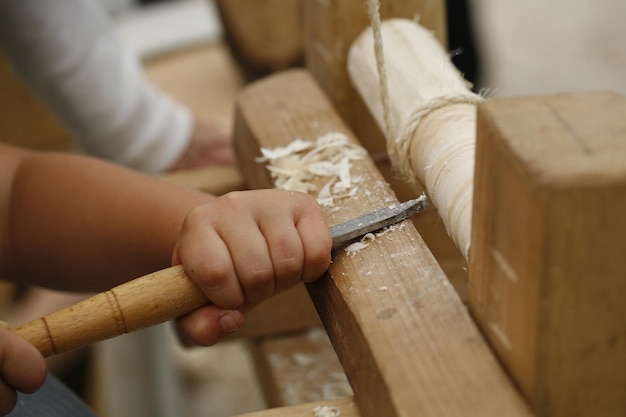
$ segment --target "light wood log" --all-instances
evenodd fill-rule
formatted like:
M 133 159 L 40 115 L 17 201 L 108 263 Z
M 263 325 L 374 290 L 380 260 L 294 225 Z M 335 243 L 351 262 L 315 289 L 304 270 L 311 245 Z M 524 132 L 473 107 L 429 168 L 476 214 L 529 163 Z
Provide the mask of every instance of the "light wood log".
M 401 19 L 393 19 L 383 22 L 381 28 L 390 104 L 391 137 L 387 137 L 388 148 L 392 162 L 407 179 L 417 179 L 424 185 L 448 232 L 466 259 L 469 250 L 471 234 L 471 207 L 474 161 L 475 137 L 475 103 L 480 98 L 471 93 L 466 82 L 450 60 L 449 56 L 430 31 L 412 21 Z M 348 59 L 348 69 L 352 81 L 382 130 L 388 134 L 382 103 L 378 70 L 374 51 L 372 30 L 368 29 L 360 35 L 351 47 Z M 407 129 L 417 114 L 422 116 L 412 130 Z
M 626 208 L 626 98 L 612 93 L 589 93 L 526 98 L 499 99 L 483 103 L 479 107 L 472 250 L 470 262 L 470 307 L 484 331 L 539 416 L 621 416 L 626 415 Z
M 208 303 L 207 299 L 196 284 L 184 273 L 182 266 L 175 266 L 136 279 L 120 285 L 106 292 L 98 294 L 81 302 L 41 318 L 12 329 L 17 334 L 32 344 L 45 356 L 57 354 L 167 321 L 186 314 Z
M 327 276 L 308 288 L 354 391 L 357 405 L 363 417 L 428 416 L 528 416 L 529 410 L 503 371 L 432 255 L 410 222 L 406 222 L 401 229 L 373 242 L 368 248 L 352 256 L 344 252 L 337 254 Z M 267 168 L 253 159 L 261 154 L 258 148 L 284 146 L 297 138 L 312 140 L 328 132 L 341 132 L 356 140 L 306 71 L 289 71 L 245 87 L 238 100 L 235 129 L 235 143 L 244 176 L 252 187 L 272 187 Z M 364 176 L 360 189 L 354 197 L 343 202 L 339 210 L 326 210 L 330 223 L 344 220 L 397 201 L 392 192 L 370 159 L 353 162 L 353 176 Z
M 358 35 L 370 25 L 366 2 L 362 0 L 301 0 L 305 41 L 305 65 L 313 75 L 342 117 L 369 151 L 375 153 L 385 150 L 385 141 L 377 126 L 353 86 L 347 72 L 347 62 L 348 50 Z M 380 14 L 382 19 L 397 18 L 418 18 L 421 24 L 431 29 L 442 43 L 446 44 L 446 8 L 444 0 L 385 0 L 380 3 Z

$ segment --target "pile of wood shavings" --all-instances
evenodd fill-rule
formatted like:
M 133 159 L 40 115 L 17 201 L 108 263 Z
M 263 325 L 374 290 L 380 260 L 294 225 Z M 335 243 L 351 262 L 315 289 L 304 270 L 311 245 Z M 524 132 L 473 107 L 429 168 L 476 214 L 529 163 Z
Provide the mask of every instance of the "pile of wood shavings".
M 336 417 L 340 416 L 341 412 L 338 407 L 330 406 L 317 406 L 313 409 L 314 415 L 314 417 Z
M 317 201 L 321 204 L 328 207 L 334 206 L 335 200 L 354 196 L 358 188 L 357 185 L 363 178 L 351 176 L 351 161 L 363 159 L 367 154 L 365 149 L 351 142 L 344 133 L 332 132 L 320 137 L 314 142 L 297 139 L 285 147 L 280 147 L 272 149 L 261 148 L 262 156 L 255 160 L 260 163 L 269 162 L 267 167 L 271 174 L 276 188 L 292 191 L 297 191 L 317 195 Z M 311 181 L 320 177 L 329 178 L 320 189 Z

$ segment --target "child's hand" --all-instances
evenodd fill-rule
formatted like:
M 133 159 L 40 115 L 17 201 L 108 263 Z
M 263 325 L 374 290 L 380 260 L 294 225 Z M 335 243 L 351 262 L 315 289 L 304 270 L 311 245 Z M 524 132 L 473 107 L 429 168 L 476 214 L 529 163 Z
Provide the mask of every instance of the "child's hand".
M 173 257 L 173 265 L 182 263 L 186 272 L 199 286 L 213 304 L 197 310 L 179 321 L 180 328 L 193 342 L 204 345 L 213 344 L 243 326 L 243 314 L 265 299 L 302 281 L 309 282 L 321 277 L 329 266 L 332 241 L 328 226 L 321 209 L 315 200 L 306 194 L 275 190 L 261 190 L 230 193 L 192 211 L 185 220 Z
M 14 407 L 16 403 L 16 389 L 26 393 L 31 393 L 40 388 L 44 381 L 47 371 L 47 366 L 42 356 L 32 345 L 9 331 L 7 326 L 0 322 L 0 417 L 8 414 Z

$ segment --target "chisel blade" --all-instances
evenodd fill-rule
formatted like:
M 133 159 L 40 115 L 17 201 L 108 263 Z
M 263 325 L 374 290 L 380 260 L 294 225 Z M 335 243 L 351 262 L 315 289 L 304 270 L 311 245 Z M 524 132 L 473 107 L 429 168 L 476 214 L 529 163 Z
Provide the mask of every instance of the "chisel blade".
M 426 197 L 423 193 L 419 198 L 392 205 L 339 224 L 330 227 L 331 234 L 333 239 L 332 251 L 340 249 L 367 234 L 402 221 L 408 218 L 412 215 L 424 209 L 429 205 Z

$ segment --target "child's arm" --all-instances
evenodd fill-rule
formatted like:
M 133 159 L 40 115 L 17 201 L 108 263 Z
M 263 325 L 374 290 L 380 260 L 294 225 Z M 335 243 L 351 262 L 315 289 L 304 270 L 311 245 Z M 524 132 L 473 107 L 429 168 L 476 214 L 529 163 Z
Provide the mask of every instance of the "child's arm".
M 36 154 L 0 145 L 0 278 L 65 289 L 102 290 L 169 265 L 180 263 L 213 304 L 195 311 L 180 320 L 180 327 L 188 338 L 200 344 L 212 344 L 242 325 L 244 313 L 264 299 L 303 280 L 310 281 L 322 275 L 330 263 L 331 237 L 321 209 L 313 199 L 303 194 L 272 190 L 239 192 L 216 198 L 170 185 L 156 179 L 89 158 L 64 155 Z M 0 378 L 8 385 L 0 386 L 0 402 L 10 401 L 12 383 L 6 379 L 18 352 L 24 352 L 26 341 L 6 337 L 6 330 L 0 329 Z M 38 386 L 41 374 L 22 363 L 17 367 L 23 371 L 19 384 L 27 389 Z
M 191 208 L 210 201 L 215 198 L 201 193 L 172 186 L 159 180 L 94 159 L 67 155 L 37 154 L 0 146 L 0 214 L 0 229 L 3 234 L 0 241 L 0 278 L 7 279 L 61 289 L 87 290 L 91 291 L 107 289 L 119 283 L 168 266 L 184 217 Z
M 303 194 L 276 190 L 266 190 L 231 193 L 219 198 L 174 186 L 157 179 L 90 158 L 66 155 L 36 154 L 0 146 L 0 197 L 1 263 L 0 277 L 62 289 L 103 290 L 122 282 L 168 266 L 171 262 L 182 263 L 186 271 L 214 303 L 224 308 L 239 308 L 243 302 L 255 304 L 278 291 L 293 285 L 302 279 L 309 281 L 321 276 L 330 261 L 331 236 L 321 210 L 312 198 Z

